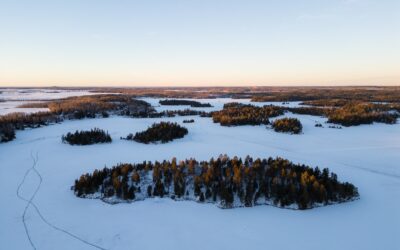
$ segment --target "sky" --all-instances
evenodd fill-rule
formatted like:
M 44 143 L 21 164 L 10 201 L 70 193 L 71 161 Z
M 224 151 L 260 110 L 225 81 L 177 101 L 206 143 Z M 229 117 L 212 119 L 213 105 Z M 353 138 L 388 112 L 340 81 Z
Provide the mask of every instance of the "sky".
M 315 85 L 400 85 L 400 0 L 187 0 L 44 0 L 0 0 L 0 86 L 192 86 Z

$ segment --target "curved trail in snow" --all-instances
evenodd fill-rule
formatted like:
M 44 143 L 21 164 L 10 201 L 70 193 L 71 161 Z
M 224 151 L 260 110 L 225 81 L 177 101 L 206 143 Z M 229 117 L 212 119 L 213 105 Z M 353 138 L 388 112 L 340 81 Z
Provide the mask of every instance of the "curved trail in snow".
M 25 231 L 30 244 L 34 250 L 38 249 L 33 242 L 26 223 L 26 213 L 30 206 L 33 207 L 43 222 L 53 229 L 63 233 L 89 246 L 102 250 L 107 250 L 107 249 L 90 242 L 72 233 L 53 224 L 48 221 L 43 215 L 37 206 L 33 201 L 36 195 L 39 190 L 42 183 L 42 177 L 36 168 L 37 163 L 39 158 L 37 152 L 35 158 L 31 151 L 31 157 L 33 161 L 32 167 L 28 169 L 25 173 L 23 178 L 17 189 L 17 197 L 27 203 L 23 212 L 22 219 L 24 226 Z M 24 198 L 20 193 L 21 188 L 25 182 L 26 178 L 31 171 L 34 171 L 39 178 L 39 183 L 36 188 L 35 191 L 29 199 Z
M 31 171 L 33 169 L 34 169 L 37 163 L 38 159 L 38 155 L 37 153 L 35 158 L 32 153 L 31 151 L 31 157 L 33 161 L 33 164 L 31 168 L 30 168 L 26 171 L 22 180 L 18 186 L 17 191 L 17 197 L 22 200 L 26 201 L 27 203 L 24 209 L 23 215 L 22 216 L 22 220 L 27 237 L 32 248 L 36 250 L 36 247 L 33 242 L 30 235 L 26 222 L 26 213 L 29 207 L 37 193 L 39 189 L 42 182 L 42 178 L 39 174 L 40 179 L 40 183 L 39 184 L 36 188 L 34 193 L 32 195 L 29 200 L 28 200 L 24 198 L 20 195 L 20 190 L 22 186 L 25 182 L 26 178 Z

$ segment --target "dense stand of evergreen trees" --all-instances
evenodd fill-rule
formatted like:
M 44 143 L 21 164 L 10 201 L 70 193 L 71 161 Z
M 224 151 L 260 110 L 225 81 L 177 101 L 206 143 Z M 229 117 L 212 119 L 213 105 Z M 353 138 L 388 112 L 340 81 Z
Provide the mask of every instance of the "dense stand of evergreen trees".
M 33 114 L 19 113 L 12 113 L 0 116 L 0 142 L 7 142 L 15 139 L 15 130 L 22 130 L 26 128 L 35 128 L 62 121 L 62 118 L 49 112 L 38 112 Z
M 280 119 L 276 119 L 272 124 L 272 128 L 277 132 L 281 132 L 288 133 L 298 134 L 302 132 L 302 125 L 300 121 L 296 118 L 284 118 Z
M 194 123 L 195 122 L 194 119 L 190 119 L 186 120 L 183 120 L 183 123 Z
M 22 130 L 26 128 L 34 128 L 43 126 L 47 125 L 51 123 L 56 123 L 62 121 L 63 119 L 54 114 L 50 112 L 38 112 L 30 114 L 22 113 L 12 113 L 0 116 L 0 126 L 10 126 L 17 130 Z
M 258 88 L 257 93 L 250 94 L 252 101 L 261 102 L 282 101 L 286 102 L 291 101 L 315 101 L 332 99 L 331 100 L 339 99 L 352 101 L 355 100 L 367 102 L 399 102 L 400 98 L 400 89 L 397 85 L 396 87 L 376 87 L 372 88 L 368 87 L 315 87 L 311 88 L 307 87 L 284 87 L 272 88 L 264 92 Z
M 392 124 L 396 123 L 399 114 L 391 113 L 385 105 L 379 105 L 368 103 L 350 103 L 336 109 L 328 114 L 328 122 L 339 124 L 345 126 L 353 126 L 363 124 L 370 124 L 374 122 L 378 122 L 383 123 Z
M 295 114 L 307 115 L 318 116 L 327 116 L 332 110 L 328 108 L 312 107 L 286 107 L 285 110 Z
M 284 110 L 280 107 L 267 105 L 262 107 L 259 107 L 251 105 L 247 105 L 236 103 L 229 103 L 225 104 L 223 110 L 220 111 L 212 112 L 212 118 L 215 123 L 219 123 L 223 126 L 253 125 L 269 124 L 269 118 L 278 116 L 283 114 Z
M 14 127 L 8 124 L 0 124 L 0 142 L 7 142 L 12 140 L 15 139 L 15 131 Z
M 160 141 L 162 143 L 166 143 L 175 139 L 182 138 L 187 134 L 188 134 L 188 130 L 184 127 L 180 126 L 178 123 L 164 122 L 155 123 L 146 130 L 141 132 L 138 132 L 134 135 L 130 134 L 124 139 L 130 140 L 134 140 L 138 142 L 147 144 L 151 142 L 156 142 Z
M 213 106 L 209 103 L 203 103 L 196 101 L 192 100 L 188 100 L 170 99 L 164 99 L 166 100 L 161 100 L 158 102 L 162 105 L 187 105 L 193 107 L 211 107 Z
M 287 111 L 297 114 L 319 116 L 323 116 L 328 118 L 328 122 L 338 124 L 345 126 L 354 126 L 362 124 L 369 124 L 373 122 L 378 122 L 390 124 L 396 123 L 400 110 L 400 105 L 395 103 L 386 104 L 355 101 L 341 100 L 333 99 L 335 100 L 321 100 L 304 102 L 312 107 L 289 107 L 271 106 L 257 107 L 250 105 L 246 105 L 238 103 L 226 103 L 223 110 L 210 113 L 214 121 L 226 126 L 235 125 L 245 125 L 250 124 L 255 125 L 264 124 L 268 124 L 268 117 L 273 117 L 282 114 Z
M 148 112 L 138 113 L 130 115 L 131 117 L 138 118 L 156 118 L 167 117 L 186 116 L 198 116 L 196 115 L 203 117 L 211 117 L 211 112 L 200 111 L 198 110 L 185 109 L 183 110 L 167 110 L 159 112 Z
M 356 187 L 349 183 L 338 182 L 336 174 L 332 173 L 326 168 L 322 170 L 294 163 L 281 158 L 255 159 L 247 157 L 243 160 L 237 157 L 231 158 L 222 155 L 220 158 L 199 162 L 193 159 L 177 162 L 175 158 L 170 161 L 156 162 L 145 162 L 138 164 L 120 164 L 114 167 L 95 171 L 91 174 L 83 174 L 79 179 L 75 180 L 74 191 L 78 197 L 97 197 L 109 202 L 118 202 L 124 200 L 139 200 L 149 197 L 170 197 L 174 199 L 185 199 L 218 203 L 221 207 L 226 208 L 241 206 L 252 206 L 262 204 L 271 204 L 281 207 L 289 207 L 303 209 L 312 208 L 316 206 L 348 201 L 359 197 Z
M 74 133 L 70 133 L 70 132 L 65 135 L 62 136 L 62 141 L 71 145 L 88 145 L 100 143 L 110 143 L 112 140 L 109 134 L 105 131 L 98 128 L 94 128 L 89 131 L 78 131 L 78 130 Z
M 329 99 L 325 100 L 316 100 L 303 102 L 304 104 L 313 106 L 315 107 L 308 107 L 288 108 L 288 110 L 294 113 L 324 116 L 328 117 L 328 122 L 338 124 L 345 126 L 355 126 L 363 124 L 369 124 L 376 122 L 391 124 L 396 123 L 400 110 L 400 104 L 396 103 L 387 103 L 387 104 L 358 101 L 339 99 Z
M 120 115 L 128 115 L 143 112 L 149 112 L 154 111 L 150 104 L 144 101 L 135 99 L 131 96 L 127 95 L 93 95 L 91 96 L 81 96 L 68 98 L 48 103 L 48 107 L 52 113 L 68 116 L 68 118 L 80 119 L 86 117 L 91 118 L 107 113 L 114 113 Z

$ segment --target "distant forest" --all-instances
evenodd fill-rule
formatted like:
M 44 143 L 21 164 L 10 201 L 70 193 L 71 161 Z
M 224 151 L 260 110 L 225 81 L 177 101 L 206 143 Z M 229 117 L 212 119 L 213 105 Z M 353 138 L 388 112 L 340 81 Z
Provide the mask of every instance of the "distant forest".
M 229 103 L 225 104 L 223 110 L 219 111 L 212 112 L 212 118 L 215 123 L 219 123 L 223 126 L 255 125 L 269 124 L 269 118 L 278 116 L 283 114 L 284 110 L 280 107 L 267 105 L 269 106 L 258 107 L 251 105 L 246 105 L 238 103 Z
M 158 102 L 162 105 L 188 105 L 192 107 L 211 107 L 213 106 L 209 103 L 202 103 L 197 101 L 191 100 L 187 100 L 169 99 L 164 99 L 166 100 L 161 100 Z
M 171 161 L 155 162 L 146 161 L 138 164 L 120 164 L 114 167 L 97 170 L 90 174 L 84 174 L 76 180 L 73 189 L 77 197 L 100 198 L 107 202 L 113 203 L 142 200 L 151 197 L 169 197 L 173 199 L 215 203 L 222 208 L 229 208 L 241 206 L 251 207 L 256 205 L 267 204 L 285 208 L 305 209 L 357 199 L 359 195 L 356 187 L 350 183 L 338 181 L 336 174 L 332 173 L 326 168 L 322 169 L 296 164 L 282 158 L 254 159 L 248 156 L 243 160 L 237 157 L 231 158 L 220 156 L 219 158 L 200 162 L 193 159 L 178 162 L 175 158 Z
M 0 116 L 0 142 L 12 141 L 15 137 L 15 130 L 20 130 L 26 128 L 34 128 L 60 122 L 66 119 L 76 119 L 100 117 L 107 117 L 111 115 L 119 115 L 137 118 L 153 118 L 197 115 L 203 117 L 212 117 L 213 121 L 224 126 L 253 125 L 269 124 L 269 118 L 281 115 L 285 112 L 290 112 L 298 114 L 327 117 L 327 122 L 344 126 L 354 126 L 376 122 L 391 124 L 395 124 L 400 114 L 400 87 L 378 87 L 373 87 L 215 87 L 193 88 L 92 88 L 92 92 L 106 92 L 115 94 L 103 94 L 73 97 L 38 103 L 30 103 L 19 106 L 23 108 L 48 108 L 50 112 L 41 112 L 32 114 L 14 113 Z M 236 103 L 226 104 L 222 111 L 208 112 L 196 110 L 181 110 L 157 112 L 150 104 L 142 100 L 134 99 L 138 97 L 178 98 L 249 98 L 254 102 L 278 102 L 299 101 L 308 106 L 294 107 L 282 107 L 277 105 L 260 107 Z M 176 99 L 160 101 L 166 105 L 170 103 L 176 103 L 172 105 L 189 105 L 194 106 L 210 104 L 197 101 L 189 101 Z
M 399 115 L 400 109 L 400 105 L 392 104 L 381 104 L 362 102 L 347 102 L 342 106 L 327 106 L 321 107 L 315 106 L 293 107 L 287 107 L 271 105 L 267 105 L 260 107 L 248 104 L 232 103 L 226 103 L 221 111 L 210 112 L 214 122 L 219 123 L 223 126 L 254 125 L 269 124 L 269 118 L 282 115 L 286 112 L 291 112 L 295 114 L 309 115 L 326 117 L 329 123 L 339 124 L 343 126 L 355 126 L 363 124 L 370 124 L 374 122 L 377 122 L 389 124 L 395 124 Z

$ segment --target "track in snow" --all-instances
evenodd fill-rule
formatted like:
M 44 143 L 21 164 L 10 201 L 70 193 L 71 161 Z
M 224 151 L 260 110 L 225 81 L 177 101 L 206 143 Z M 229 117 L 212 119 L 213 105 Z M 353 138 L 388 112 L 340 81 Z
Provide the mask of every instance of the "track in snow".
M 63 233 L 89 246 L 102 250 L 106 250 L 107 249 L 97 245 L 89 242 L 72 233 L 53 224 L 48 221 L 43 215 L 37 206 L 33 201 L 33 200 L 38 192 L 42 183 L 43 178 L 42 177 L 36 168 L 37 163 L 39 159 L 37 152 L 35 157 L 31 151 L 31 157 L 33 161 L 32 167 L 26 171 L 22 180 L 18 186 L 16 194 L 18 198 L 26 202 L 26 205 L 22 216 L 22 220 L 27 237 L 32 248 L 36 250 L 37 248 L 33 241 L 28 229 L 26 221 L 26 214 L 29 208 L 29 207 L 33 207 L 43 222 L 53 229 Z M 24 198 L 20 193 L 21 188 L 25 182 L 26 178 L 32 170 L 39 178 L 39 183 L 31 197 L 28 199 Z

